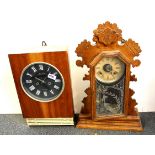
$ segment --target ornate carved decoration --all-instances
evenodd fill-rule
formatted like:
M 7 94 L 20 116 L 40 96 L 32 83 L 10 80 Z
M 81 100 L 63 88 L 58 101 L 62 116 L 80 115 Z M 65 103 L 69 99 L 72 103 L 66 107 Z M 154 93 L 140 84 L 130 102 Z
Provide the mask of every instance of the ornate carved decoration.
M 122 32 L 117 26 L 116 24 L 111 24 L 111 23 L 107 21 L 105 24 L 99 24 L 97 29 L 96 29 L 92 32 L 94 33 L 93 40 L 95 42 L 96 42 L 97 45 L 103 44 L 105 46 L 109 46 L 109 45 L 117 43 L 117 41 L 121 41 L 122 39 L 122 34 L 121 34 Z

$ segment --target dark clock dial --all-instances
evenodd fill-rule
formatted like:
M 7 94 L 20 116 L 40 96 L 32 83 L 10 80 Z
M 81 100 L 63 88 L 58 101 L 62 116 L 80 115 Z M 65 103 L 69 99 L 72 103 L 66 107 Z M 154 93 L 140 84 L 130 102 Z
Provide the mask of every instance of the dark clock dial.
M 56 99 L 62 94 L 64 87 L 64 80 L 62 75 L 58 69 L 50 64 L 43 62 L 37 62 L 30 64 L 24 68 L 21 75 L 21 80 L 20 78 L 21 85 L 25 93 L 30 97 L 35 100 L 43 102 L 48 102 Z

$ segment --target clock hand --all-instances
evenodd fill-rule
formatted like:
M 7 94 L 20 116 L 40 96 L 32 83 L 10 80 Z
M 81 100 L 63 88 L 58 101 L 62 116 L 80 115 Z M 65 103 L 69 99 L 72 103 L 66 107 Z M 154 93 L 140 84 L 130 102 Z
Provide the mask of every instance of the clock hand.
M 46 76 L 43 81 L 45 81 L 47 77 L 48 76 Z
M 38 78 L 39 77 L 47 77 L 48 74 L 39 74 L 38 73 L 34 74 L 31 78 L 32 79 L 36 77 Z
M 40 79 L 36 77 L 34 77 L 35 79 L 43 83 L 45 83 L 45 81 Z
M 34 78 L 39 81 L 43 84 L 44 88 L 45 86 L 49 91 L 51 89 L 46 83 L 45 81 L 40 79 L 36 77 Z

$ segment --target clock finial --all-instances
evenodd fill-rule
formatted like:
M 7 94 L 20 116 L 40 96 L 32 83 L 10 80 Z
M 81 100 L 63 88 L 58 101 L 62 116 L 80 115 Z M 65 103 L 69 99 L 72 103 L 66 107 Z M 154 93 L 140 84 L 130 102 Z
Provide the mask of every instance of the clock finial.
M 112 24 L 108 21 L 103 24 L 99 24 L 97 29 L 96 29 L 92 32 L 94 33 L 93 40 L 93 41 L 97 43 L 95 44 L 103 44 L 104 46 L 108 46 L 122 40 L 122 33 L 121 35 L 122 31 L 117 27 L 117 24 L 113 23 L 115 24 Z

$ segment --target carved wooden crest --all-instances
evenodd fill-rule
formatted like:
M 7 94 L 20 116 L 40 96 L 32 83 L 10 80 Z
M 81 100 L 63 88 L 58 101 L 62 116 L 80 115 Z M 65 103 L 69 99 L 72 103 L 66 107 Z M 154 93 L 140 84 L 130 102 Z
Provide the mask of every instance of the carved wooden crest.
M 76 49 L 76 52 L 77 56 L 82 58 L 82 60 L 78 60 L 76 61 L 76 65 L 82 67 L 85 65 L 89 68 L 91 68 L 91 63 L 97 55 L 98 55 L 104 51 L 110 51 L 114 50 L 114 51 L 118 50 L 120 54 L 129 66 L 136 67 L 140 65 L 140 60 L 136 59 L 135 58 L 140 55 L 141 50 L 139 46 L 136 42 L 131 39 L 125 40 L 122 37 L 122 32 L 117 26 L 115 23 L 113 24 L 107 21 L 103 24 L 99 24 L 97 28 L 92 32 L 94 33 L 93 40 L 95 43 L 95 45 L 92 45 L 90 41 L 85 40 L 80 43 Z M 85 90 L 86 95 L 88 96 L 83 99 L 84 106 L 81 113 L 90 115 L 92 107 L 88 104 L 90 104 L 92 99 L 91 89 L 90 87 Z M 132 99 L 134 92 L 132 89 L 129 89 L 129 93 L 128 98 L 129 98 L 128 111 L 128 115 L 136 115 L 135 106 L 137 104 L 135 99 Z M 132 75 L 129 67 L 129 81 L 136 81 L 137 79 L 135 75 Z M 90 71 L 89 74 L 84 76 L 83 80 L 91 80 Z

